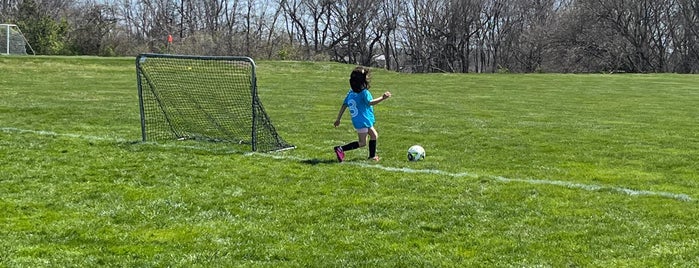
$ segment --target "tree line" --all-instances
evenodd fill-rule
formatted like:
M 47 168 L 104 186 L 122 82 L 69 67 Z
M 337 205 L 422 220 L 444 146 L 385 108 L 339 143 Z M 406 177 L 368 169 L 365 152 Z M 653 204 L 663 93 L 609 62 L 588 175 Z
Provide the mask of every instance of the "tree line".
M 0 23 L 13 23 L 18 25 L 37 54 L 123 56 L 147 52 L 206 55 L 244 55 L 259 59 L 305 60 L 328 60 L 368 66 L 380 66 L 392 70 L 411 72 L 476 72 L 483 73 L 506 72 L 630 72 L 637 73 L 660 72 L 699 73 L 699 1 L 695 0 L 32 0 L 0 0 Z

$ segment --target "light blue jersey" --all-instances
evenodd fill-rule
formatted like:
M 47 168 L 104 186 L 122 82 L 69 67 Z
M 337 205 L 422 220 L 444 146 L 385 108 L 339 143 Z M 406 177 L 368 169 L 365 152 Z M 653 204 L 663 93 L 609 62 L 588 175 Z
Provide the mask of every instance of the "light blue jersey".
M 350 89 L 343 103 L 347 106 L 350 112 L 351 117 L 353 125 L 355 129 L 368 128 L 374 127 L 375 119 L 373 107 L 369 103 L 374 99 L 369 91 L 370 90 L 365 89 L 358 93 L 357 93 Z

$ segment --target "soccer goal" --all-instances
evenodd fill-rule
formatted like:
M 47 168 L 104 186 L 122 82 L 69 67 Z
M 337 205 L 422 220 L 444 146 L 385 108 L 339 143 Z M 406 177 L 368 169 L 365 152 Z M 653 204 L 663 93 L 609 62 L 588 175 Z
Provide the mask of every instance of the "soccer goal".
M 199 140 L 223 142 L 250 145 L 252 151 L 267 152 L 296 148 L 279 137 L 257 94 L 255 63 L 250 57 L 213 56 L 197 56 L 158 54 L 140 54 L 137 58 L 136 63 L 142 134 L 142 141 L 185 140 Z
M 27 47 L 31 50 L 32 54 L 35 54 L 34 51 L 29 44 L 17 25 L 13 24 L 0 24 L 0 54 L 9 55 L 27 55 Z

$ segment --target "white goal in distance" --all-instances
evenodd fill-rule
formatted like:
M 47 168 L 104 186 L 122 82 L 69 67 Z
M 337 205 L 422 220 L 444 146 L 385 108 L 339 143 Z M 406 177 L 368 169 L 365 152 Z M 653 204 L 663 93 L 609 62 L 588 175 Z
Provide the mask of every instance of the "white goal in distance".
M 0 24 L 0 54 L 7 55 L 27 55 L 27 48 L 29 48 L 32 54 L 35 54 L 34 50 L 28 42 L 23 34 L 17 25 L 13 24 Z

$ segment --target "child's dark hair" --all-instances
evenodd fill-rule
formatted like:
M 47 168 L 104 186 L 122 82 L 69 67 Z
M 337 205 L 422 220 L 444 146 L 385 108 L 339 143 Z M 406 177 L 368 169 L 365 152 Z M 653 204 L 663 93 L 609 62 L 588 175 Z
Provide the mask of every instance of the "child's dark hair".
M 358 93 L 365 89 L 370 88 L 370 69 L 366 67 L 362 66 L 357 66 L 352 72 L 349 79 L 350 85 L 353 91 Z

